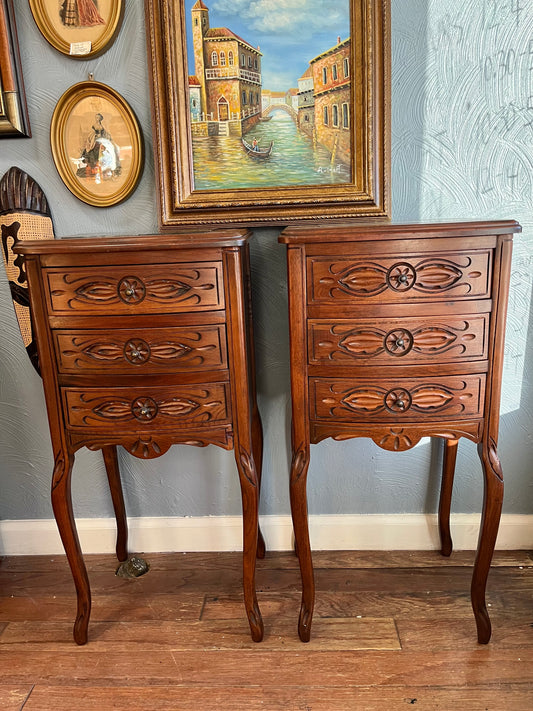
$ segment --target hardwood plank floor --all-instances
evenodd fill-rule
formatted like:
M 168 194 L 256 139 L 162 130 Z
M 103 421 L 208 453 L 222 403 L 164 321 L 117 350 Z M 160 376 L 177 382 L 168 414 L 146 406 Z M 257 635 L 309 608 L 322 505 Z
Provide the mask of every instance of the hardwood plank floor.
M 130 711 L 151 710 L 193 711 L 394 711 L 411 707 L 427 710 L 533 710 L 533 561 L 528 551 L 497 552 L 489 579 L 488 596 L 494 635 L 489 646 L 478 645 L 469 597 L 472 552 L 459 552 L 446 559 L 435 552 L 353 552 L 315 552 L 317 598 L 311 643 L 301 644 L 296 632 L 300 592 L 297 559 L 291 554 L 270 553 L 258 565 L 258 595 L 265 622 L 265 641 L 252 643 L 241 598 L 241 554 L 150 554 L 150 572 L 137 580 L 115 578 L 116 561 L 110 556 L 86 556 L 93 597 L 88 646 L 78 647 L 72 640 L 75 594 L 68 566 L 63 556 L 0 558 L 0 711 Z

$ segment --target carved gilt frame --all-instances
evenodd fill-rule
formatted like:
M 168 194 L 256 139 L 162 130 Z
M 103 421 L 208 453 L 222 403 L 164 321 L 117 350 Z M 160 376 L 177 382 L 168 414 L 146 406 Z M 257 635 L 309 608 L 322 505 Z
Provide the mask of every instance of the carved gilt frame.
M 349 71 L 348 118 L 342 126 L 349 132 L 349 157 L 345 160 L 347 180 L 331 184 L 273 183 L 262 187 L 251 178 L 250 184 L 243 187 L 225 187 L 223 173 L 218 184 L 204 185 L 197 181 L 194 149 L 198 144 L 198 125 L 192 109 L 191 79 L 202 84 L 203 96 L 209 96 L 209 80 L 214 78 L 214 69 L 207 70 L 210 53 L 204 48 L 205 64 L 198 82 L 196 53 L 193 67 L 187 57 L 197 40 L 190 40 L 194 11 L 209 11 L 209 0 L 197 0 L 195 7 L 190 9 L 191 0 L 145 0 L 149 59 L 152 66 L 152 108 L 160 223 L 162 228 L 203 224 L 282 225 L 315 219 L 362 216 L 383 218 L 389 216 L 390 152 L 390 0 L 345 0 L 350 35 L 343 43 L 338 36 L 338 46 L 348 46 L 345 73 Z M 226 117 L 210 112 L 200 114 L 206 125 L 204 136 L 208 139 Z M 260 103 L 254 108 L 262 115 L 265 99 L 262 75 L 258 73 Z M 244 49 L 261 57 L 260 46 L 255 47 L 230 32 Z M 237 153 L 242 145 L 236 140 L 233 147 Z M 229 118 L 242 117 L 242 113 L 229 113 Z M 227 35 L 228 29 L 224 27 L 216 30 Z M 336 49 L 331 47 L 323 52 L 323 56 Z M 324 12 L 328 9 L 328 0 L 324 0 Z M 259 72 L 265 64 L 260 57 Z M 211 99 L 200 100 L 207 105 Z M 256 121 L 269 120 L 259 116 Z M 333 148 L 331 164 L 336 155 Z M 314 76 L 315 85 L 321 82 Z
M 81 15 L 76 2 L 72 2 L 72 10 L 63 10 L 67 3 L 62 4 L 56 0 L 29 0 L 30 8 L 37 26 L 43 36 L 52 47 L 61 53 L 70 57 L 84 60 L 98 56 L 105 52 L 114 41 L 120 29 L 124 14 L 125 0 L 107 0 L 95 4 L 90 15 L 86 20 L 80 19 Z M 63 12 L 69 12 L 68 20 L 60 18 Z
M 137 119 L 132 109 L 123 97 L 108 85 L 90 79 L 71 86 L 59 99 L 51 119 L 50 136 L 53 159 L 59 174 L 68 189 L 80 200 L 95 207 L 108 207 L 119 203 L 128 198 L 136 188 L 142 174 L 144 157 L 143 136 Z
M 15 20 L 13 0 L 0 0 L 0 138 L 30 137 L 31 133 L 23 83 Z

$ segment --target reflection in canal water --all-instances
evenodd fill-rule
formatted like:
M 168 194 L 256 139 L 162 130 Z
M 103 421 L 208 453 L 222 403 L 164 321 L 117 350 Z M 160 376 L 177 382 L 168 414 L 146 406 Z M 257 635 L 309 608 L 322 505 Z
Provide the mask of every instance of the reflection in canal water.
M 249 156 L 243 148 L 239 136 L 193 137 L 194 189 L 201 190 L 328 184 L 351 182 L 350 167 L 338 161 L 331 162 L 331 154 L 320 145 L 314 148 L 312 139 L 298 130 L 293 119 L 283 111 L 274 111 L 270 120 L 258 124 L 244 137 L 250 144 L 255 137 L 261 148 L 267 148 L 271 141 L 275 143 L 271 156 L 264 160 Z

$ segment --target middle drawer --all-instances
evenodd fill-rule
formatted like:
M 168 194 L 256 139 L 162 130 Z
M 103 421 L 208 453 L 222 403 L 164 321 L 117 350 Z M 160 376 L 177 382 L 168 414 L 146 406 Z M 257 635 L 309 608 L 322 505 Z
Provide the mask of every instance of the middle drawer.
M 320 319 L 308 320 L 308 352 L 310 365 L 346 365 L 378 363 L 383 365 L 394 364 L 464 362 L 468 360 L 486 360 L 488 352 L 488 334 L 489 314 L 479 314 L 383 319 L 338 320 Z
M 222 369 L 227 367 L 226 329 L 224 324 L 215 324 L 202 326 L 149 329 L 149 331 L 136 329 L 94 330 L 55 330 L 53 334 L 59 372 L 63 374 L 85 374 L 113 372 L 117 374 L 179 372 L 194 370 Z

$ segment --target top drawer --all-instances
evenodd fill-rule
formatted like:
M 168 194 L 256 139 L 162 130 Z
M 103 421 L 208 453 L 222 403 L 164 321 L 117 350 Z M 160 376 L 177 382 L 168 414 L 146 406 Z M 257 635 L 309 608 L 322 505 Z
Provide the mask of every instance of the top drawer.
M 353 303 L 405 303 L 421 301 L 432 301 L 489 298 L 491 287 L 492 249 L 478 250 L 435 253 L 404 254 L 381 256 L 327 257 L 315 256 L 307 258 L 308 304 Z
M 53 315 L 83 314 L 88 315 L 106 315 L 171 313 L 224 308 L 222 262 L 203 262 L 166 265 L 140 265 L 89 267 L 55 269 L 51 268 L 43 270 L 49 311 Z

